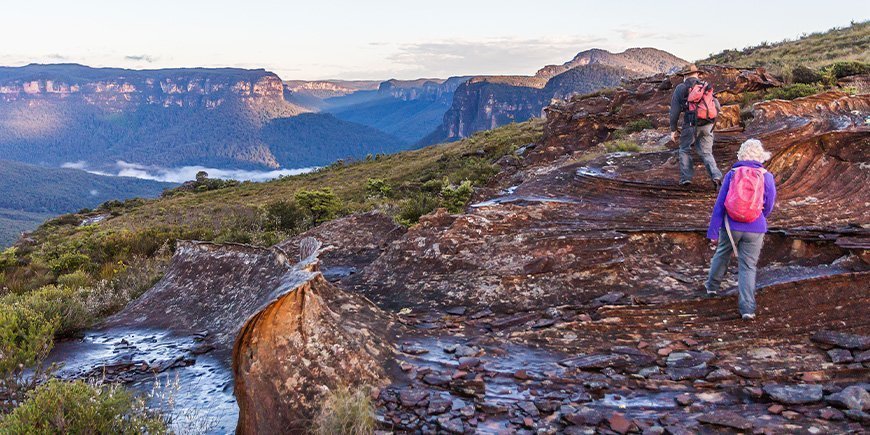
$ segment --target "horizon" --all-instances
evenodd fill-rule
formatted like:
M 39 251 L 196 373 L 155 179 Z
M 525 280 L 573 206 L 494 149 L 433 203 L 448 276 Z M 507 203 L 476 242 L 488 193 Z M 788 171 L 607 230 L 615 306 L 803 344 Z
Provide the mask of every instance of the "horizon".
M 0 56 L 0 64 L 13 67 L 35 64 L 73 63 L 91 67 L 142 70 L 186 68 L 225 68 L 264 69 L 278 75 L 282 80 L 337 81 L 413 80 L 419 78 L 488 75 L 532 75 L 542 66 L 565 63 L 580 52 L 596 47 L 616 53 L 631 48 L 656 48 L 691 62 L 728 49 L 739 49 L 765 42 L 775 42 L 868 20 L 870 11 L 860 14 L 864 2 L 848 0 L 829 1 L 827 8 L 781 20 L 782 8 L 812 7 L 813 2 L 735 2 L 726 10 L 718 10 L 713 2 L 695 3 L 694 9 L 717 11 L 699 31 L 687 31 L 683 20 L 685 3 L 672 1 L 654 5 L 642 2 L 598 3 L 558 1 L 546 5 L 560 14 L 528 14 L 524 3 L 516 1 L 466 3 L 446 0 L 436 5 L 408 5 L 392 0 L 380 0 L 376 7 L 344 1 L 325 2 L 320 4 L 289 5 L 269 0 L 250 1 L 240 10 L 237 2 L 222 0 L 213 2 L 191 1 L 178 5 L 166 0 L 159 0 L 144 8 L 102 0 L 89 1 L 89 8 L 71 7 L 66 3 L 54 0 L 38 5 L 18 3 L 7 7 L 8 24 L 0 30 L 0 38 L 19 42 Z M 39 15 L 42 25 L 34 26 L 31 17 Z M 740 22 L 741 29 L 735 32 L 733 24 Z M 66 35 L 61 41 L 51 35 Z

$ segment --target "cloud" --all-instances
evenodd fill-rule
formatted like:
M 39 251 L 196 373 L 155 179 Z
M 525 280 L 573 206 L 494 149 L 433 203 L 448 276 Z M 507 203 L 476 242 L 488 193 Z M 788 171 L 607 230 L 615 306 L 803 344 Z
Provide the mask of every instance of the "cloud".
M 504 37 L 475 40 L 449 40 L 402 44 L 398 45 L 395 52 L 386 58 L 396 65 L 390 70 L 431 76 L 445 76 L 461 74 L 532 74 L 546 64 L 561 63 L 569 60 L 578 52 L 593 47 L 603 47 L 608 41 L 601 36 L 577 36 L 557 38 L 540 38 L 524 39 Z
M 123 57 L 127 61 L 131 61 L 138 62 L 143 61 L 149 63 L 155 62 L 158 58 L 155 56 L 144 54 L 139 55 L 127 55 Z
M 62 164 L 61 167 L 64 168 L 75 169 L 84 170 L 87 166 L 87 162 L 83 161 L 78 161 L 74 162 L 67 162 Z
M 615 30 L 625 42 L 642 41 L 640 45 L 652 45 L 645 41 L 652 40 L 665 40 L 669 41 L 689 39 L 698 37 L 700 35 L 695 33 L 675 32 L 660 32 L 650 31 L 640 27 L 632 27 L 628 28 L 620 28 Z
M 244 181 L 265 181 L 284 176 L 296 175 L 313 171 L 315 168 L 285 169 L 264 171 L 250 170 L 210 168 L 201 166 L 186 166 L 174 168 L 166 168 L 155 166 L 148 166 L 118 160 L 116 164 L 117 169 L 113 175 L 177 183 L 195 179 L 198 172 L 203 171 L 207 172 L 210 178 L 232 179 Z

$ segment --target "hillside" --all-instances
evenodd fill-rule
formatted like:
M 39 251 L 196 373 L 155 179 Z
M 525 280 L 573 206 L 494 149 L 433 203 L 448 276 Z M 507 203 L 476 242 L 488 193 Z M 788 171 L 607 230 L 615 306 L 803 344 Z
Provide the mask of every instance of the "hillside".
M 163 190 L 175 186 L 171 184 L 126 177 L 113 177 L 91 174 L 81 170 L 49 168 L 4 160 L 0 160 L 0 208 L 0 246 L 5 246 L 17 239 L 21 231 L 33 229 L 47 217 L 94 207 L 108 200 L 158 196 Z
M 665 72 L 671 72 L 684 66 L 686 62 L 666 52 L 650 48 L 633 48 L 620 53 L 611 53 L 605 50 L 593 49 L 580 52 L 571 60 L 561 65 L 551 65 L 543 67 L 533 76 L 483 76 L 471 78 L 456 89 L 453 101 L 436 130 L 418 143 L 424 145 L 462 138 L 476 131 L 494 128 L 509 122 L 520 122 L 541 115 L 541 110 L 554 98 L 565 98 L 574 94 L 581 94 L 619 85 L 623 80 Z
M 778 75 L 789 74 L 794 67 L 801 66 L 817 69 L 827 66 L 836 61 L 858 61 L 870 64 L 870 22 L 865 21 L 851 24 L 847 27 L 831 29 L 825 32 L 820 32 L 804 35 L 795 40 L 787 40 L 773 43 L 765 42 L 761 44 L 741 49 L 728 49 L 698 62 L 708 64 L 728 64 L 745 68 L 764 67 Z
M 139 164 L 166 167 L 197 165 L 212 167 L 255 169 L 286 167 L 297 161 L 320 164 L 348 156 L 346 152 L 332 153 L 322 150 L 324 144 L 315 137 L 308 135 L 305 142 L 265 143 L 260 131 L 273 120 L 292 117 L 309 110 L 285 100 L 284 85 L 276 75 L 265 70 L 219 69 L 201 69 L 128 70 L 109 68 L 91 68 L 79 65 L 59 64 L 0 68 L 0 155 L 7 159 L 56 166 L 69 162 L 84 162 L 91 168 L 109 171 L 118 160 Z M 293 162 L 276 158 L 271 146 L 280 147 L 282 156 L 295 155 Z M 344 141 L 359 142 L 361 130 L 348 126 L 353 135 Z M 375 133 L 364 141 L 374 144 L 384 136 Z M 304 119 L 317 123 L 329 122 L 313 116 Z M 386 144 L 382 152 L 396 150 L 391 144 Z M 270 133 L 270 137 L 288 137 L 290 133 L 278 135 Z

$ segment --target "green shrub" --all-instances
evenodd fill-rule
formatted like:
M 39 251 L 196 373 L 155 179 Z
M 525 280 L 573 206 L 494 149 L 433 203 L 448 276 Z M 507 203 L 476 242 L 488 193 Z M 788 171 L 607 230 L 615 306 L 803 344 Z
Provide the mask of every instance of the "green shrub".
M 320 410 L 314 421 L 314 434 L 321 435 L 346 434 L 351 435 L 367 435 L 373 433 L 375 425 L 375 416 L 374 407 L 370 395 L 364 387 L 352 390 L 344 386 L 339 386 L 327 393 L 321 404 Z
M 295 193 L 295 197 L 296 201 L 312 218 L 315 225 L 331 220 L 337 217 L 342 208 L 342 204 L 340 199 L 330 188 L 319 190 L 314 190 L 310 191 L 304 190 Z
M 0 270 L 1 270 L 15 266 L 18 263 L 16 255 L 18 249 L 14 247 L 10 247 L 0 252 Z
M 8 295 L 1 300 L 5 303 L 18 305 L 39 314 L 44 318 L 57 322 L 55 336 L 67 336 L 90 326 L 92 322 L 92 317 L 85 306 L 82 296 L 77 289 L 53 286 L 47 286 L 20 296 Z
M 87 255 L 76 252 L 65 252 L 48 264 L 57 275 L 75 271 L 89 264 L 90 264 L 90 259 Z
M 822 87 L 818 85 L 795 83 L 797 84 L 788 85 L 773 89 L 765 95 L 765 100 L 776 99 L 791 100 L 816 94 L 823 91 Z
M 392 192 L 392 188 L 384 179 L 378 178 L 368 178 L 366 186 L 366 196 L 370 198 L 386 198 L 390 196 Z
M 422 216 L 431 212 L 437 208 L 439 204 L 438 199 L 432 195 L 424 192 L 420 192 L 403 201 L 400 205 L 399 212 L 396 219 L 400 224 L 408 226 L 417 223 Z
M 444 207 L 448 209 L 452 213 L 460 213 L 471 198 L 473 191 L 471 180 L 466 180 L 458 185 L 447 185 L 442 188 L 441 193 Z
M 652 123 L 649 119 L 644 118 L 632 121 L 626 124 L 623 130 L 629 133 L 637 132 L 652 128 L 654 127 Z
M 621 140 L 614 140 L 608 141 L 603 144 L 608 153 L 621 152 L 639 152 L 641 149 L 639 145 L 632 141 L 619 139 Z
M 819 83 L 822 79 L 822 75 L 816 71 L 803 65 L 799 65 L 793 69 L 791 74 L 793 83 L 810 84 Z
M 28 307 L 13 303 L 3 303 L 0 307 L 0 391 L 4 391 L 2 404 L 4 408 L 8 408 L 20 398 L 20 393 L 39 378 L 39 367 L 52 348 L 54 335 L 58 322 L 54 320 L 47 319 L 39 313 Z M 28 380 L 23 377 L 24 370 L 32 367 L 37 367 L 37 371 Z
M 836 62 L 824 70 L 837 79 L 854 75 L 870 73 L 870 64 L 856 61 L 846 61 L 842 62 Z
M 26 400 L 0 422 L 0 433 L 8 434 L 55 433 L 84 434 L 159 434 L 168 433 L 165 423 L 161 417 L 148 411 L 143 400 L 122 387 L 114 385 L 93 385 L 80 381 L 68 382 L 54 379 L 28 393 Z
M 304 225 L 306 218 L 306 213 L 296 202 L 290 201 L 277 201 L 267 205 L 265 209 L 266 215 L 267 228 L 273 230 L 280 230 L 290 232 L 295 232 L 304 229 Z
M 421 189 L 424 192 L 432 194 L 439 194 L 445 185 L 448 181 L 446 179 L 439 178 L 435 179 L 429 180 L 422 184 Z
M 77 269 L 77 271 L 59 276 L 57 280 L 57 285 L 73 289 L 77 289 L 91 285 L 92 281 L 91 277 L 83 271 Z

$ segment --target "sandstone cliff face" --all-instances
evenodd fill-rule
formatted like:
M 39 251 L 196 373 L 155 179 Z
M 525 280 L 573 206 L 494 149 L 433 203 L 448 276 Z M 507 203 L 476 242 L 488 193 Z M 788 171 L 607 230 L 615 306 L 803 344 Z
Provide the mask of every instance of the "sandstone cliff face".
M 164 107 L 199 107 L 212 109 L 225 104 L 241 104 L 249 107 L 262 116 L 287 116 L 299 113 L 298 109 L 286 103 L 283 97 L 283 84 L 275 74 L 262 70 L 216 69 L 189 69 L 138 71 L 107 68 L 92 68 L 76 65 L 31 65 L 18 68 L 8 67 L 0 68 L 0 102 L 8 103 L 40 99 L 78 99 L 85 104 L 97 106 L 110 111 L 120 111 L 142 105 L 156 105 Z
M 627 79 L 667 72 L 681 68 L 686 62 L 668 53 L 653 49 L 632 49 L 616 54 L 596 49 L 582 52 L 565 64 L 544 67 L 531 77 L 515 76 L 474 77 L 457 89 L 451 106 L 437 130 L 422 140 L 420 144 L 430 144 L 464 138 L 477 131 L 489 129 L 512 122 L 518 122 L 542 115 L 541 111 L 554 98 L 566 98 L 572 95 L 588 93 L 599 89 L 616 86 Z

